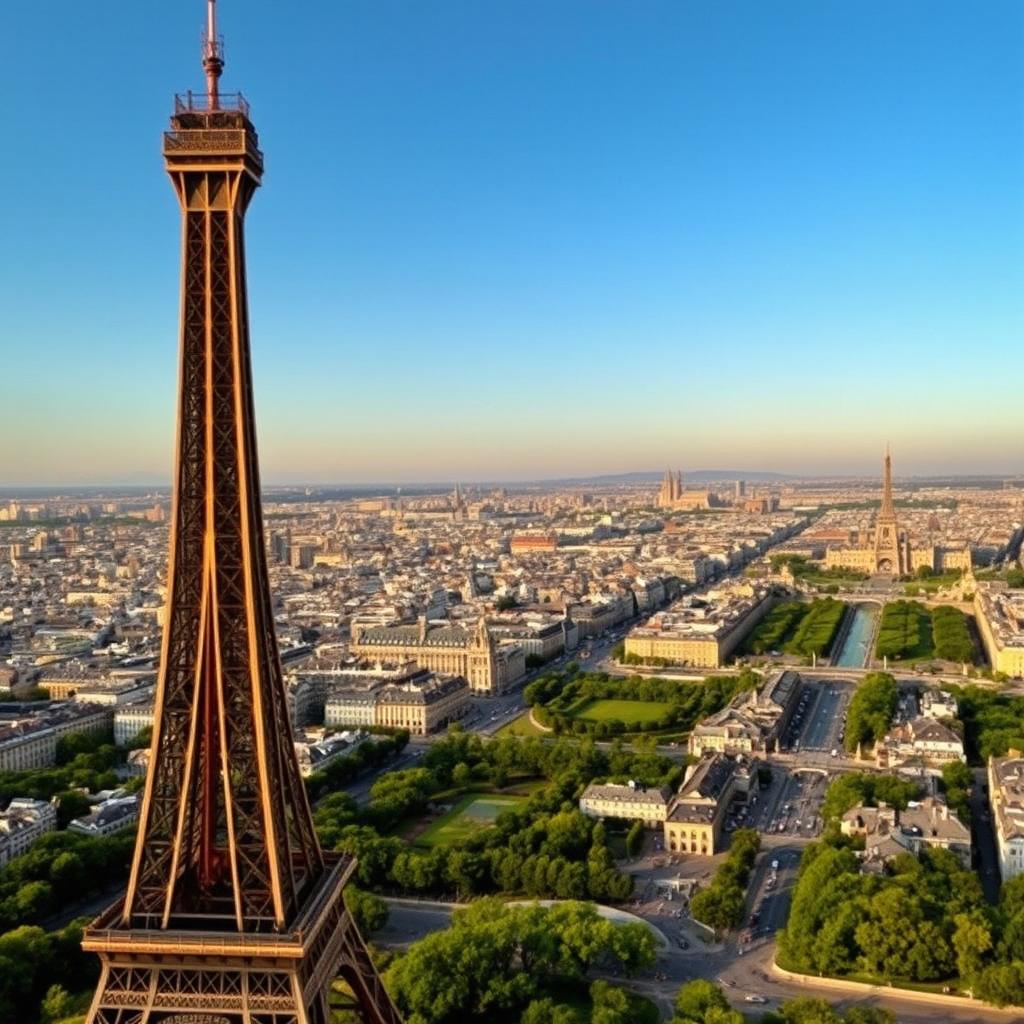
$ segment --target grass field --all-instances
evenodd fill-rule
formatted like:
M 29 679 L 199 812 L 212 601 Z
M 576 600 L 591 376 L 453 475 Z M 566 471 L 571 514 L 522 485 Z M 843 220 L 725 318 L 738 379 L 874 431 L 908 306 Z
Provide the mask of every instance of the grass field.
M 499 737 L 511 735 L 516 736 L 548 736 L 552 734 L 536 727 L 530 720 L 530 712 L 527 710 L 498 729 L 495 735 Z
M 669 703 L 649 701 L 602 699 L 588 701 L 575 713 L 575 717 L 595 722 L 617 719 L 629 726 L 658 721 L 665 713 L 671 711 L 673 706 Z
M 810 605 L 797 601 L 785 601 L 773 607 L 745 641 L 743 649 L 746 653 L 763 654 L 777 649 L 781 650 L 784 644 L 793 634 L 810 609 Z
M 443 846 L 464 839 L 481 828 L 492 824 L 499 814 L 524 802 L 526 798 L 512 795 L 494 795 L 468 794 L 457 801 L 452 809 L 433 822 L 416 838 L 416 845 L 428 847 Z
M 930 610 L 918 602 L 901 600 L 887 603 L 883 609 L 876 644 L 876 658 L 885 657 L 905 663 L 929 659 L 935 656 Z

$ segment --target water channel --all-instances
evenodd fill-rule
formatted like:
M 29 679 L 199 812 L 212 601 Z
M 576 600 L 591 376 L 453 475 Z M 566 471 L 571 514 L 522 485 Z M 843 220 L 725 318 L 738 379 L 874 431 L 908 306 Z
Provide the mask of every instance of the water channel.
M 859 604 L 854 611 L 854 618 L 846 635 L 841 651 L 833 663 L 836 667 L 849 668 L 864 668 L 868 660 L 870 642 L 873 634 L 875 621 L 878 614 L 877 606 L 869 604 Z

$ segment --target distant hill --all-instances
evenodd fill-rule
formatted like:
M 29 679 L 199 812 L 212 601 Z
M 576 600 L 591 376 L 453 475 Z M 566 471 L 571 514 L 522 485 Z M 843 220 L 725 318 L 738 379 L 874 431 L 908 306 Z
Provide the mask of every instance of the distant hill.
M 732 482 L 739 480 L 760 483 L 770 483 L 802 479 L 799 476 L 768 471 L 717 469 L 688 471 L 683 469 L 684 484 L 691 483 Z M 539 480 L 534 482 L 549 485 L 572 485 L 591 484 L 600 485 L 656 483 L 661 481 L 664 476 L 664 470 L 598 475 L 594 476 Z

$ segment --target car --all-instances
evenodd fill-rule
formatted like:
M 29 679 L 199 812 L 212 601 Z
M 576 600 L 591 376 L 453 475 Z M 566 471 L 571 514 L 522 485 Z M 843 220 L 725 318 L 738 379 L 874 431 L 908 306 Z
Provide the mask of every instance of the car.
M 680 948 L 684 950 L 689 949 L 690 945 L 688 941 L 684 936 L 680 935 L 678 939 L 678 944 Z
M 760 1005 L 768 1003 L 767 998 L 762 995 L 756 994 L 752 994 L 745 997 L 745 1002 Z
M 837 758 L 838 756 L 838 749 L 834 747 L 831 751 L 831 757 L 833 758 Z
M 771 867 L 773 871 L 777 871 L 780 865 L 779 860 L 774 858 L 771 862 Z

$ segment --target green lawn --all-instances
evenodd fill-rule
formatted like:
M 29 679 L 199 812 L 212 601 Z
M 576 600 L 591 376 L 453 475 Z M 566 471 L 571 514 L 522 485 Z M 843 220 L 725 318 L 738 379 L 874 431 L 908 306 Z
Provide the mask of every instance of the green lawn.
M 482 828 L 492 824 L 499 814 L 524 802 L 526 798 L 512 795 L 492 795 L 468 794 L 457 801 L 451 809 L 436 820 L 415 840 L 416 845 L 427 847 L 443 846 L 460 841 Z
M 903 600 L 886 603 L 883 609 L 876 644 L 875 658 L 887 657 L 891 661 L 897 660 L 905 664 L 931 659 L 935 656 L 931 614 L 928 608 L 918 602 Z
M 930 594 L 956 583 L 961 577 L 962 573 L 958 571 L 952 571 L 920 579 L 915 579 L 905 584 L 905 593 L 910 596 L 916 596 L 922 591 Z
M 497 730 L 495 735 L 499 737 L 511 735 L 516 736 L 549 736 L 553 734 L 536 727 L 530 719 L 530 711 L 527 710 Z
M 588 702 L 574 712 L 575 717 L 594 722 L 606 721 L 614 719 L 620 720 L 628 726 L 657 721 L 665 714 L 673 709 L 673 705 L 664 702 L 606 699 L 596 699 Z

